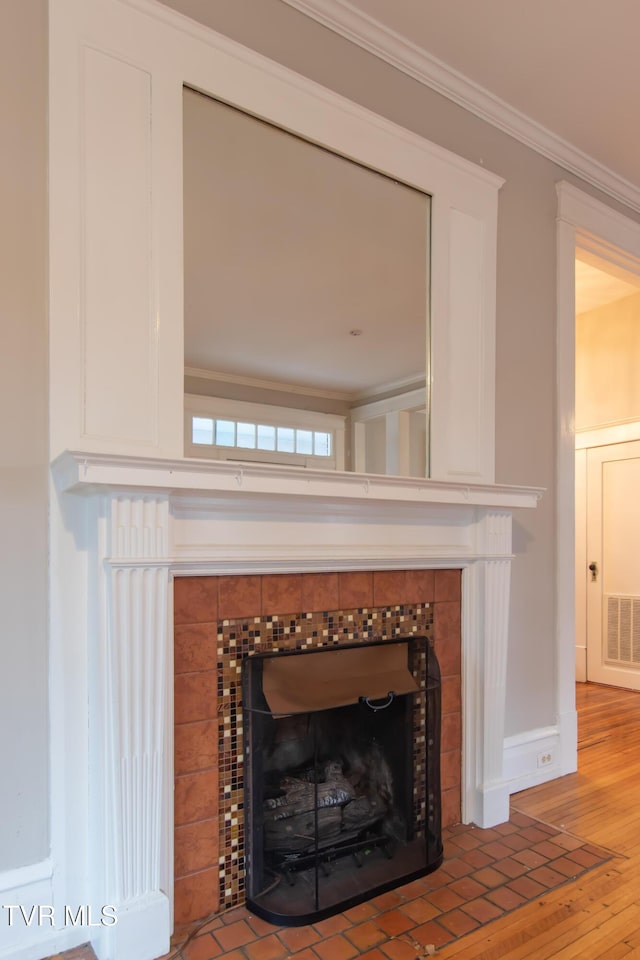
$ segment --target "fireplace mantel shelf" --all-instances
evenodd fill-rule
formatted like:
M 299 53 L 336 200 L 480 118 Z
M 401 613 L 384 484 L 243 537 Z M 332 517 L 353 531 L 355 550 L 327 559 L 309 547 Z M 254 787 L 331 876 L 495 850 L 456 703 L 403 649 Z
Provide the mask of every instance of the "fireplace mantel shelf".
M 298 498 L 302 501 L 327 500 L 357 503 L 394 503 L 411 505 L 432 504 L 476 506 L 503 509 L 534 508 L 544 493 L 544 488 L 480 483 L 474 484 L 414 478 L 338 472 L 245 462 L 150 458 L 67 450 L 53 462 L 52 468 L 58 491 L 90 494 L 102 491 L 133 490 L 158 494 L 163 493 L 180 497 L 267 498 Z

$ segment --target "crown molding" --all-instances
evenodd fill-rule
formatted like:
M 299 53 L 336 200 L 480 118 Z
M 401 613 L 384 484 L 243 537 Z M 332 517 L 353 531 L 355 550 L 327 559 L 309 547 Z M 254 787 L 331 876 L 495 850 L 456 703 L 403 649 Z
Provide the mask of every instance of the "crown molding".
M 353 6 L 348 0 L 282 0 L 287 4 L 464 108 L 628 207 L 640 212 L 640 188 L 630 182 L 554 133 L 511 106 L 445 63 Z
M 350 392 L 346 391 L 317 388 L 304 385 L 266 379 L 190 366 L 186 365 L 184 372 L 185 376 L 203 380 L 229 383 L 246 387 L 258 388 L 263 390 L 317 397 L 327 400 L 334 400 L 347 403 L 353 400 L 355 395 Z

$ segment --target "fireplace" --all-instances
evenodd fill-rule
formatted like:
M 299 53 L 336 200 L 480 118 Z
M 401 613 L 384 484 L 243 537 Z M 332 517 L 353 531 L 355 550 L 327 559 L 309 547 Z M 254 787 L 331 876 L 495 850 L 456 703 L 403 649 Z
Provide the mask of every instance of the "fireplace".
M 57 547 L 66 575 L 54 612 L 58 639 L 87 657 L 83 683 L 66 669 L 58 671 L 71 686 L 61 705 L 89 735 L 90 786 L 84 831 L 91 840 L 82 860 L 92 866 L 94 904 L 116 904 L 119 924 L 91 936 L 99 957 L 146 960 L 167 952 L 172 921 L 181 922 L 180 903 L 188 905 L 193 917 L 204 916 L 216 902 L 222 911 L 243 898 L 242 803 L 236 763 L 241 747 L 233 721 L 239 672 L 238 645 L 247 654 L 265 634 L 276 648 L 320 645 L 330 636 L 375 638 L 376 616 L 393 626 L 386 639 L 429 633 L 428 629 L 407 629 L 406 616 L 418 616 L 414 596 L 383 597 L 376 594 L 376 582 L 392 589 L 394 576 L 413 589 L 420 578 L 431 578 L 431 594 L 421 589 L 418 599 L 435 614 L 435 642 L 442 671 L 443 743 L 447 733 L 446 717 L 457 718 L 458 749 L 442 753 L 443 817 L 447 801 L 446 777 L 458 767 L 458 817 L 485 827 L 507 820 L 509 789 L 503 766 L 512 510 L 536 505 L 540 490 L 433 480 L 355 476 L 283 467 L 144 458 L 84 452 L 62 454 L 53 467 L 65 537 Z M 172 651 L 176 649 L 175 684 L 185 695 L 176 698 L 176 719 L 197 734 L 210 727 L 218 732 L 207 770 L 190 767 L 195 755 L 176 734 L 175 777 Z M 457 677 L 446 675 L 438 644 L 438 620 L 443 630 L 450 615 L 456 618 L 459 638 Z M 183 832 L 199 862 L 173 856 L 174 816 L 192 803 Z M 281 605 L 271 588 L 293 576 L 301 579 L 301 603 Z M 439 582 L 449 583 L 457 577 L 458 603 L 438 618 Z M 338 580 L 338 606 L 314 599 L 316 580 Z M 204 678 L 188 677 L 190 657 L 208 650 Z M 201 608 L 185 616 L 184 594 L 170 602 L 174 579 Z M 241 609 L 237 583 L 254 590 L 252 609 Z M 206 717 L 177 716 L 187 703 L 206 706 Z M 88 609 L 76 616 L 79 583 L 85 585 Z M 284 622 L 277 616 L 285 610 L 304 611 Z M 192 794 L 196 780 L 205 785 L 204 798 Z M 367 582 L 371 600 L 362 600 L 362 581 Z M 223 670 L 218 674 L 216 649 L 221 649 Z M 204 634 L 212 648 L 195 643 Z M 204 696 L 186 696 L 194 685 Z M 238 630 L 233 648 L 227 635 Z M 76 797 L 88 787 L 80 781 Z
M 337 649 L 257 655 L 244 660 L 243 683 L 245 782 L 244 787 L 246 902 L 250 910 L 268 921 L 295 926 L 327 917 L 435 869 L 442 861 L 440 783 L 440 673 L 432 644 L 423 636 L 400 641 L 344 646 Z
M 433 647 L 442 669 L 442 823 L 447 826 L 461 819 L 461 593 L 461 570 L 396 570 L 176 578 L 174 591 L 175 703 L 175 922 L 194 921 L 215 909 L 223 911 L 245 902 L 246 831 L 243 788 L 245 772 L 243 741 L 247 720 L 241 681 L 242 665 L 262 655 L 331 651 L 346 656 L 345 648 L 382 642 L 386 651 L 394 640 L 422 637 Z M 424 734 L 424 720 L 416 716 L 414 735 L 417 743 Z M 424 801 L 424 784 L 416 780 L 416 803 Z M 379 645 L 376 664 L 385 664 Z M 418 809 L 416 819 L 425 814 Z

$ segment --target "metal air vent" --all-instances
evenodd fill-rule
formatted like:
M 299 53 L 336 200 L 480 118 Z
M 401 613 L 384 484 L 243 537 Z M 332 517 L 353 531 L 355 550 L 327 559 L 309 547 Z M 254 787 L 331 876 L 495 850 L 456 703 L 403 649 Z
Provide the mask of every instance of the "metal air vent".
M 610 596 L 605 597 L 606 605 L 606 658 L 608 662 L 626 665 L 640 666 L 640 598 L 624 596 Z

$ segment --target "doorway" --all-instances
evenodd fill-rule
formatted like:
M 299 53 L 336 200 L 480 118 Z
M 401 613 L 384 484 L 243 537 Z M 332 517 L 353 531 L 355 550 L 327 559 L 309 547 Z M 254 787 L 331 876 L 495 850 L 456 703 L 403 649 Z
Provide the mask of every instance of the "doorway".
M 636 494 L 640 487 L 640 277 L 627 264 L 602 259 L 587 250 L 576 249 L 575 272 L 576 281 L 575 376 L 576 475 L 576 679 L 640 690 L 640 551 L 640 502 Z

